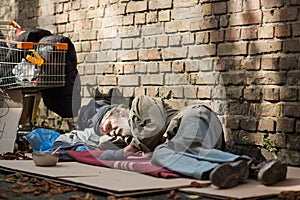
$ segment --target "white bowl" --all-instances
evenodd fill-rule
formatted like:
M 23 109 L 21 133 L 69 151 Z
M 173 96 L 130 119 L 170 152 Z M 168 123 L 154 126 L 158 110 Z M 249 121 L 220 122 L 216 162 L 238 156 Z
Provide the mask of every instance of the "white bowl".
M 50 152 L 33 152 L 32 154 L 32 158 L 35 165 L 38 166 L 55 166 L 57 163 L 59 159 L 59 153 L 55 153 L 53 154 Z

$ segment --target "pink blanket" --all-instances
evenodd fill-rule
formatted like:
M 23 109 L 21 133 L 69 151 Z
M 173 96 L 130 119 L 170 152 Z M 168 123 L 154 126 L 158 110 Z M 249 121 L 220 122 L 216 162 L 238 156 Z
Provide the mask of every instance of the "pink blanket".
M 182 177 L 182 176 L 178 174 L 167 169 L 163 168 L 153 165 L 150 163 L 150 159 L 140 158 L 129 158 L 125 160 L 100 160 L 99 158 L 103 151 L 95 150 L 90 150 L 88 151 L 81 152 L 75 151 L 70 151 L 69 150 L 68 155 L 75 159 L 76 161 L 87 164 L 99 166 L 112 168 L 125 170 L 139 172 L 145 174 L 146 174 L 157 177 L 166 178 L 175 178 Z

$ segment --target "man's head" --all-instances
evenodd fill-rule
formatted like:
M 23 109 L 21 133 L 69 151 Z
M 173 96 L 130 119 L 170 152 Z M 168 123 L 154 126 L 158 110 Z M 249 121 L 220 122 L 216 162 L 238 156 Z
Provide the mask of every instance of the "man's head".
M 94 126 L 94 129 L 97 134 L 115 136 L 119 135 L 120 136 L 127 136 L 131 135 L 131 130 L 128 122 L 129 116 L 129 110 L 126 106 L 122 105 L 107 105 L 100 108 L 97 114 L 97 120 Z

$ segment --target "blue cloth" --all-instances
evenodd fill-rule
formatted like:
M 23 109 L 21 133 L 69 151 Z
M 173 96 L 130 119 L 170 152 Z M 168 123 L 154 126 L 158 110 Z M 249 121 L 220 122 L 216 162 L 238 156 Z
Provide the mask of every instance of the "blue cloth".
M 50 129 L 42 128 L 37 128 L 33 130 L 33 131 L 26 135 L 26 137 L 33 151 L 51 151 L 55 140 L 60 136 L 60 133 Z

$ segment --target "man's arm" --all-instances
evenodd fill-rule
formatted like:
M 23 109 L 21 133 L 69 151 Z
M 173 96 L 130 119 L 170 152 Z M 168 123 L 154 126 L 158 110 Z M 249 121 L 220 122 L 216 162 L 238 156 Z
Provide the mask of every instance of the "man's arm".
M 140 150 L 130 145 L 127 145 L 123 150 L 123 156 L 127 158 L 127 157 L 140 151 Z
M 136 148 L 135 148 L 130 145 L 129 145 L 124 148 L 125 149 L 113 150 L 107 150 L 102 153 L 100 157 L 101 160 L 125 160 L 127 157 L 136 153 L 140 150 Z

